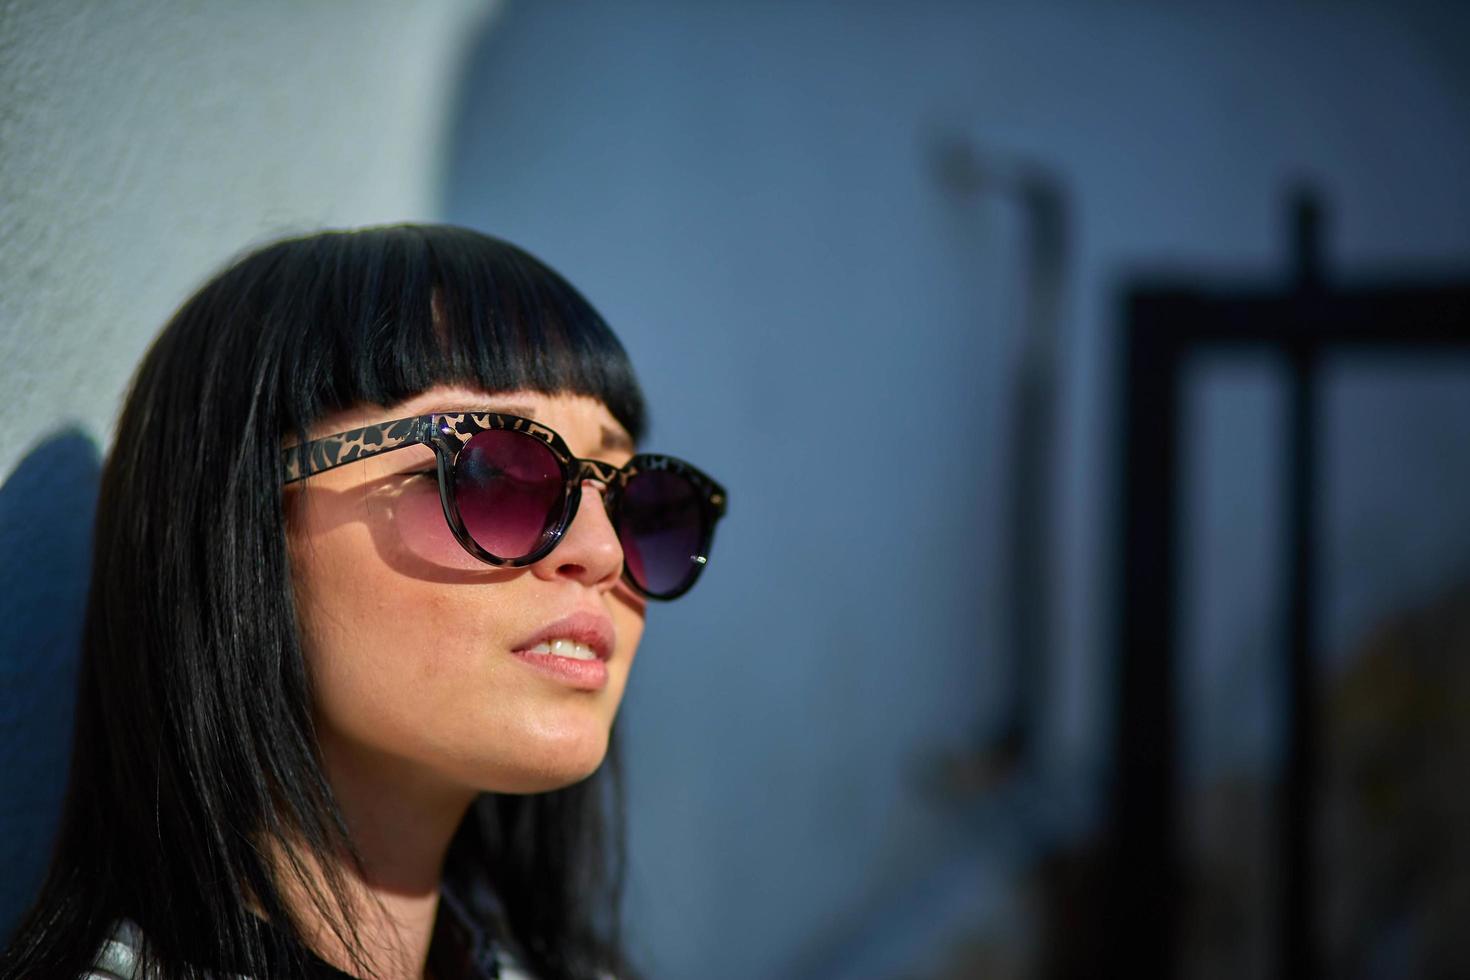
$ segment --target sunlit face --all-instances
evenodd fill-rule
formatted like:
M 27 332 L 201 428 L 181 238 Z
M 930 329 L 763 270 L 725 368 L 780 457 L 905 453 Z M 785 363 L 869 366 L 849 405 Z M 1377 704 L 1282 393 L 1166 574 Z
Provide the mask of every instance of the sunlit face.
M 428 791 L 527 793 L 559 788 L 589 775 L 601 762 L 643 627 L 645 603 L 621 581 L 623 554 L 595 483 L 583 483 L 581 507 L 555 550 L 532 566 L 510 569 L 486 565 L 465 552 L 444 522 L 430 447 L 413 446 L 351 463 L 288 486 L 287 506 L 292 569 L 320 739 L 328 758 L 408 780 Z M 351 410 L 326 419 L 311 432 L 314 438 L 375 422 L 439 411 L 488 408 L 533 418 L 558 432 L 576 455 L 623 465 L 632 455 L 631 439 L 603 403 L 590 397 L 519 392 L 491 395 L 474 389 L 440 386 L 393 407 Z M 589 630 L 610 636 L 604 685 L 570 681 L 536 650 L 536 640 L 569 619 L 585 639 Z

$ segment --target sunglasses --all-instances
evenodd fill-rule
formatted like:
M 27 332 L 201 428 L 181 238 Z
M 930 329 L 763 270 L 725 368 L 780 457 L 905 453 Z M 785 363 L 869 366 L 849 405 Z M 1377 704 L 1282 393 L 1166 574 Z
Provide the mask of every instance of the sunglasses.
M 558 434 L 541 423 L 515 415 L 490 412 L 434 413 L 384 422 L 317 439 L 284 450 L 285 483 L 291 483 L 351 462 L 413 445 L 428 445 L 435 451 L 440 498 L 447 523 L 462 547 L 474 557 L 493 566 L 518 567 L 534 563 L 554 550 L 577 513 L 584 479 L 603 484 L 605 506 L 624 552 L 624 578 L 640 595 L 665 600 L 676 598 L 691 589 L 707 561 L 715 525 L 726 511 L 725 488 L 690 464 L 666 455 L 638 454 L 620 468 L 601 461 L 575 457 Z

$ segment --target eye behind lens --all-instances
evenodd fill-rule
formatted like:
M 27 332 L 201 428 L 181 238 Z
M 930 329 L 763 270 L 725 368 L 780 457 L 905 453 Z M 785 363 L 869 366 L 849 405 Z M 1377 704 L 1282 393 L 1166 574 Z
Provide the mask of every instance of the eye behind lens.
M 565 504 L 565 479 L 558 458 L 544 442 L 513 429 L 483 431 L 470 438 L 456 457 L 453 477 L 455 502 L 466 530 L 479 546 L 499 559 L 514 560 L 533 554 L 556 525 Z
M 640 588 L 657 597 L 676 594 L 689 586 L 702 568 L 708 533 L 708 522 L 701 492 L 686 476 L 670 470 L 645 470 L 632 477 L 622 490 L 616 526 L 629 574 Z

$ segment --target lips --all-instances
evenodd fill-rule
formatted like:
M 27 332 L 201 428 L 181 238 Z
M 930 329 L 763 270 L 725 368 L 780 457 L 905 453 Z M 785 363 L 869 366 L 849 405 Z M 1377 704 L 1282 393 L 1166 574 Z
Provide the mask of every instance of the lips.
M 605 614 L 579 612 L 551 623 L 520 641 L 510 653 L 514 658 L 541 675 L 567 687 L 584 691 L 600 691 L 609 683 L 609 671 L 606 663 L 614 648 L 615 635 L 611 619 Z
M 511 652 L 522 654 L 532 653 L 541 644 L 551 645 L 551 656 L 556 654 L 555 641 L 562 640 L 580 644 L 591 649 L 599 661 L 608 661 L 615 646 L 615 633 L 611 619 L 607 615 L 588 612 L 578 612 L 553 622 L 516 643 Z

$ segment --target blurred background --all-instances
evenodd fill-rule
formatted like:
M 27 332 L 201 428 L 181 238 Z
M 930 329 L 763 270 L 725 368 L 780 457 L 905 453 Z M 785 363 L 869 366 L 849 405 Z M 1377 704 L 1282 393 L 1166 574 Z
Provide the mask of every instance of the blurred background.
M 1470 790 L 1470 159 L 1470 8 L 1453 3 L 1277 4 L 826 2 L 137 2 L 0 0 L 0 881 L 0 928 L 9 929 L 38 880 L 60 799 L 96 476 L 130 372 L 170 311 L 216 267 L 255 242 L 316 228 L 406 220 L 450 220 L 511 239 L 551 262 L 597 305 L 628 345 L 653 407 L 652 447 L 699 460 L 734 498 L 703 586 L 685 601 L 654 610 L 620 724 L 631 798 L 629 925 L 634 953 L 653 978 L 1433 977 L 1470 976 Z

